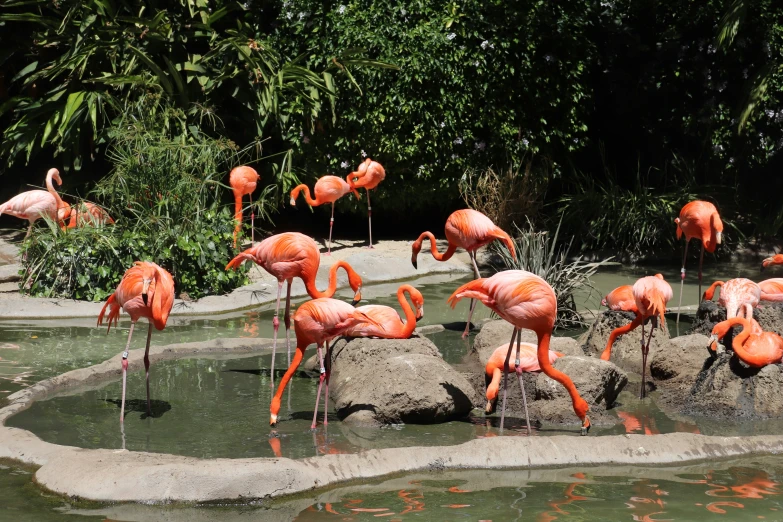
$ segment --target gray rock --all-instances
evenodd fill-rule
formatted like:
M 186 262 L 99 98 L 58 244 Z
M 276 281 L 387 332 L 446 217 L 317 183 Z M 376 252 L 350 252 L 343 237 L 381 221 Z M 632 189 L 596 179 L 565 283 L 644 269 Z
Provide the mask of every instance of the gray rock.
M 672 379 L 685 380 L 692 383 L 710 357 L 707 349 L 709 338 L 701 334 L 692 334 L 674 338 L 653 356 L 650 363 L 650 373 L 653 378 L 660 381 L 664 381 Z
M 475 390 L 466 379 L 443 360 L 435 345 L 428 338 L 415 337 L 404 340 L 394 340 L 359 338 L 338 340 L 333 347 L 330 383 L 330 394 L 338 417 L 351 424 L 376 425 L 402 423 L 413 423 L 424 424 L 443 422 L 468 414 L 478 401 Z
M 754 309 L 754 317 L 758 322 L 764 331 L 768 331 L 783 335 L 783 304 L 777 303 L 764 302 L 762 301 L 758 307 Z
M 627 324 L 633 320 L 634 316 L 631 312 L 606 311 L 601 313 L 587 332 L 581 336 L 579 340 L 582 344 L 582 348 L 586 354 L 598 357 L 603 353 L 610 334 L 614 329 Z M 610 360 L 625 370 L 641 374 L 642 370 L 641 338 L 642 332 L 641 326 L 628 333 L 620 336 L 614 342 Z M 669 342 L 669 332 L 660 328 L 655 328 L 650 342 L 648 358 L 648 371 L 651 360 L 660 349 Z M 644 326 L 645 340 L 649 334 L 651 323 Z
M 697 313 L 696 320 L 688 333 L 698 333 L 709 336 L 714 326 L 718 323 L 726 319 L 726 309 L 713 301 L 703 301 L 699 306 Z M 779 335 L 783 335 L 783 304 L 779 303 L 761 302 L 759 306 L 754 309 L 753 317 L 757 321 L 764 331 L 769 331 L 777 333 Z M 734 336 L 742 329 L 739 328 L 732 328 L 724 339 L 723 345 L 730 346 Z
M 701 334 L 709 336 L 715 324 L 726 319 L 726 311 L 724 307 L 719 306 L 715 301 L 704 301 L 700 302 L 696 315 L 696 319 L 687 334 Z
M 495 349 L 502 345 L 508 346 L 513 330 L 513 326 L 505 320 L 495 320 L 484 324 L 474 340 L 471 352 L 476 354 L 482 366 L 485 366 Z M 575 339 L 568 337 L 551 337 L 550 349 L 567 355 L 585 355 Z M 536 334 L 529 330 L 521 330 L 522 336 L 521 341 L 536 344 L 537 340 Z
M 20 264 L 13 263 L 15 264 L 3 265 L 0 266 L 0 283 L 17 283 L 20 279 L 19 272 L 22 268 Z

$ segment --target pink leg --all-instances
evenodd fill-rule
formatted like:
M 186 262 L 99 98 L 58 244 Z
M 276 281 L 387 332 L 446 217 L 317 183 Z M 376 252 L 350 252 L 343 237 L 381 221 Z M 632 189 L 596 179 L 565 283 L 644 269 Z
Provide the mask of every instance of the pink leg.
M 331 255 L 331 247 L 332 233 L 334 221 L 334 202 L 332 202 L 332 212 L 330 222 L 330 227 L 328 245 L 328 251 L 326 255 Z
M 250 194 L 251 212 L 251 246 L 255 243 L 254 238 L 254 212 L 252 198 L 252 194 Z
M 517 341 L 515 363 L 515 370 L 521 390 L 524 405 L 527 431 L 527 435 L 529 436 L 531 431 L 526 394 L 522 372 L 520 356 L 521 344 L 521 331 L 519 331 L 517 337 Z
M 326 354 L 326 359 L 325 364 L 328 368 L 325 374 L 325 384 L 324 407 L 324 420 L 323 424 L 325 428 L 328 423 L 327 416 L 328 410 L 329 388 L 329 383 L 331 368 L 331 356 L 329 343 L 327 340 L 325 352 Z
M 287 283 L 286 306 L 284 316 L 284 321 L 286 333 L 287 357 L 287 363 L 289 367 L 291 363 L 291 351 L 290 334 L 291 320 L 290 315 L 291 293 L 291 289 L 292 279 L 288 279 Z
M 370 191 L 368 188 L 367 192 L 368 202 L 368 212 L 369 234 L 369 246 L 366 248 L 373 249 L 372 242 L 371 216 L 372 214 L 371 210 L 370 195 Z
M 510 357 L 515 339 L 518 333 L 518 329 L 514 328 L 509 346 L 508 352 L 505 360 L 504 367 L 503 399 L 502 403 L 500 429 L 502 433 L 504 423 L 505 413 L 507 397 L 507 384 L 508 378 Z
M 676 320 L 676 325 L 678 330 L 679 324 L 680 312 L 682 305 L 682 298 L 685 276 L 686 278 L 686 272 L 685 265 L 686 263 L 689 240 L 686 238 L 683 261 L 681 271 L 681 282 L 679 302 Z
M 466 338 L 469 334 L 472 316 L 477 302 L 475 299 L 471 299 L 468 317 L 466 325 L 465 330 L 462 335 L 462 338 Z M 473 264 L 475 278 L 477 279 L 481 277 L 477 266 L 476 260 L 476 256 L 475 251 L 470 251 L 469 256 Z
M 151 322 L 149 325 L 144 360 L 145 367 L 146 373 L 146 381 L 147 403 L 147 415 L 150 416 L 152 415 L 151 410 L 150 391 L 149 382 L 149 371 L 150 365 L 149 356 L 149 352 L 151 337 L 153 326 Z
M 270 376 L 271 386 L 274 387 L 274 367 L 276 348 L 279 325 L 279 320 L 278 318 L 283 281 L 278 281 L 278 288 L 275 312 L 273 319 L 273 351 L 270 370 Z
M 133 332 L 135 326 L 135 322 L 132 322 L 131 325 L 125 350 L 122 355 L 122 387 L 121 410 L 120 420 L 121 424 L 124 423 L 124 410 L 126 391 L 126 382 L 128 363 L 128 356 L 129 348 Z
M 320 344 L 317 345 L 317 350 L 320 363 L 320 375 L 318 388 L 315 405 L 313 421 L 310 429 L 316 429 L 317 421 L 317 416 L 318 406 L 320 401 L 320 397 L 325 378 L 326 371 L 324 365 L 324 361 Z

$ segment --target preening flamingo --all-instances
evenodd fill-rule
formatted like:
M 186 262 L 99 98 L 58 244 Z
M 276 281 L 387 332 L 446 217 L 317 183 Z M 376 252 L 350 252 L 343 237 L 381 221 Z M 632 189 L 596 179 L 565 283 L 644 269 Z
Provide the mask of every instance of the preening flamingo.
M 637 310 L 635 319 L 631 323 L 615 329 L 611 332 L 601 359 L 608 361 L 610 360 L 613 343 L 618 336 L 630 332 L 641 324 L 642 328 L 641 344 L 642 356 L 642 382 L 640 396 L 641 400 L 645 397 L 646 363 L 653 331 L 659 318 L 661 329 L 665 328 L 665 319 L 664 315 L 667 303 L 673 296 L 672 289 L 660 273 L 655 275 L 641 278 L 634 284 L 632 288 Z M 652 323 L 646 344 L 644 338 L 644 323 L 651 319 Z
M 760 291 L 760 301 L 777 302 L 783 302 L 783 278 L 772 278 L 759 282 L 758 284 Z
M 783 254 L 777 254 L 767 258 L 762 261 L 761 271 L 763 271 L 770 266 L 783 264 Z
M 754 308 L 758 305 L 761 294 L 761 290 L 758 284 L 746 278 L 736 278 L 726 281 L 728 282 L 718 281 L 714 282 L 704 293 L 702 297 L 705 300 L 712 300 L 715 290 L 719 287 L 721 287 L 718 303 L 726 308 L 727 316 L 727 320 L 737 316 L 741 306 L 747 303 Z
M 538 337 L 537 349 L 538 363 L 544 373 L 564 386 L 571 397 L 575 413 L 582 421 L 581 434 L 586 435 L 590 427 L 590 422 L 587 414 L 589 407 L 587 403 L 579 394 L 571 379 L 565 374 L 553 368 L 549 359 L 549 348 L 557 312 L 557 300 L 553 289 L 544 279 L 527 271 L 509 270 L 497 273 L 491 277 L 478 279 L 467 283 L 456 290 L 448 300 L 452 308 L 463 298 L 473 298 L 477 299 L 515 327 L 504 363 L 504 380 L 503 403 L 501 411 L 501 430 L 504 421 L 509 363 L 514 340 L 520 329 L 525 328 L 534 331 Z M 516 359 L 519 359 L 520 350 L 518 346 Z
M 732 349 L 739 359 L 749 366 L 755 368 L 761 368 L 767 365 L 780 363 L 783 359 L 783 338 L 772 332 L 754 333 L 752 323 L 745 317 L 733 317 L 714 326 L 710 340 L 710 349 L 714 351 L 714 344 L 725 335 L 729 328 L 738 324 L 742 326 L 742 331 L 733 338 Z
M 297 346 L 294 358 L 282 379 L 271 402 L 270 409 L 270 425 L 275 426 L 278 421 L 278 417 L 282 395 L 288 383 L 300 364 L 306 349 L 312 343 L 316 343 L 320 365 L 320 378 L 316 400 L 312 429 L 316 428 L 317 413 L 322 387 L 326 383 L 324 406 L 324 425 L 327 425 L 328 389 L 330 370 L 325 367 L 321 347 L 326 342 L 326 360 L 331 361 L 329 340 L 341 335 L 346 331 L 362 323 L 369 323 L 380 327 L 375 321 L 345 302 L 329 298 L 320 298 L 306 302 L 299 306 L 294 316 L 294 326 Z
M 127 270 L 117 288 L 104 305 L 98 317 L 98 326 L 102 325 L 105 314 L 108 308 L 108 332 L 113 321 L 117 326 L 121 307 L 131 318 L 131 325 L 126 346 L 122 356 L 122 397 L 120 421 L 124 423 L 124 410 L 129 349 L 135 325 L 140 318 L 148 318 L 149 324 L 144 360 L 146 372 L 147 414 L 151 414 L 149 382 L 149 350 L 153 325 L 158 331 L 165 328 L 174 300 L 174 282 L 170 273 L 153 262 L 137 262 Z
M 707 349 L 715 354 L 718 342 L 719 341 L 723 340 L 728 332 L 736 323 L 733 323 L 728 320 L 723 321 L 718 323 L 713 327 L 711 338 Z M 736 317 L 748 319 L 750 327 L 750 331 L 752 335 L 761 335 L 763 330 L 759 323 L 753 318 L 753 308 L 749 304 L 743 305 L 744 313 Z
M 361 298 L 362 279 L 346 261 L 339 261 L 333 265 L 330 270 L 328 290 L 322 292 L 318 290 L 315 283 L 320 261 L 320 251 L 314 240 L 300 233 L 289 232 L 271 236 L 234 257 L 226 266 L 226 270 L 238 268 L 245 260 L 251 260 L 278 279 L 278 287 L 275 314 L 273 319 L 274 339 L 270 378 L 274 381 L 274 367 L 279 321 L 278 317 L 283 283 L 287 281 L 287 289 L 284 319 L 285 323 L 288 360 L 290 363 L 290 297 L 292 280 L 296 277 L 302 278 L 308 294 L 313 299 L 333 296 L 336 290 L 338 269 L 343 268 L 347 272 L 349 283 L 355 294 L 353 304 L 355 305 Z
M 638 312 L 631 285 L 624 285 L 615 289 L 602 299 L 601 304 L 603 306 L 607 306 L 610 310 L 617 311 L 628 311 L 636 313 Z
M 357 171 L 351 172 L 346 178 L 351 190 L 364 187 L 367 191 L 368 207 L 369 239 L 369 248 L 372 249 L 371 211 L 370 190 L 376 188 L 385 178 L 385 171 L 382 165 L 376 161 L 371 160 L 369 157 L 358 167 Z
M 398 300 L 406 318 L 404 323 L 397 312 L 391 307 L 382 305 L 367 305 L 355 308 L 383 326 L 379 328 L 374 325 L 365 323 L 352 328 L 344 334 L 349 337 L 377 337 L 389 339 L 409 339 L 416 326 L 416 320 L 423 318 L 423 308 L 424 300 L 422 294 L 413 286 L 406 284 L 399 287 L 397 293 Z M 416 311 L 412 309 L 406 298 L 406 292 L 410 298 Z
M 674 220 L 677 226 L 676 235 L 678 240 L 685 234 L 685 246 L 681 274 L 681 288 L 676 322 L 678 326 L 681 306 L 688 246 L 691 239 L 696 238 L 701 242 L 701 250 L 698 275 L 699 283 L 699 296 L 701 296 L 703 256 L 705 251 L 713 253 L 722 240 L 723 224 L 716 208 L 712 203 L 698 200 L 686 204 L 682 209 L 678 218 Z
M 63 221 L 62 226 L 64 230 L 66 226 L 64 222 L 65 218 L 69 218 L 68 229 L 89 225 L 93 225 L 114 224 L 114 220 L 109 215 L 107 211 L 94 203 L 83 201 L 77 206 L 72 206 L 66 203 L 58 211 L 58 217 Z
M 252 204 L 252 194 L 255 190 L 260 176 L 252 167 L 246 166 L 234 167 L 230 173 L 229 182 L 233 192 L 235 201 L 235 213 L 234 217 L 236 222 L 235 228 L 233 233 L 234 247 L 236 249 L 237 241 L 237 235 L 241 229 L 242 217 L 242 199 L 244 195 L 250 195 Z M 251 244 L 254 243 L 254 212 L 251 208 Z
M 33 223 L 43 216 L 47 216 L 53 220 L 58 222 L 58 209 L 65 205 L 52 184 L 53 178 L 59 186 L 63 184 L 58 169 L 52 168 L 47 172 L 46 179 L 47 191 L 39 190 L 32 190 L 23 192 L 0 205 L 0 215 L 8 214 L 18 218 L 28 220 L 30 224 L 25 239 L 31 235 Z
M 472 209 L 462 209 L 452 213 L 447 220 L 445 226 L 445 234 L 448 241 L 448 248 L 443 254 L 438 251 L 434 235 L 429 231 L 423 232 L 413 244 L 411 261 L 414 267 L 417 268 L 417 257 L 421 249 L 424 239 L 429 239 L 431 252 L 436 261 L 446 261 L 453 256 L 457 248 L 462 248 L 468 251 L 474 270 L 474 275 L 476 279 L 481 277 L 476 260 L 476 250 L 498 239 L 504 243 L 514 259 L 516 259 L 515 247 L 513 242 L 507 233 L 493 223 L 491 219 L 482 213 Z M 475 302 L 471 300 L 466 326 L 462 336 L 464 338 L 468 335 Z
M 331 254 L 331 244 L 332 232 L 334 221 L 334 205 L 337 200 L 349 192 L 353 192 L 357 199 L 360 199 L 358 192 L 354 189 L 343 179 L 336 176 L 327 175 L 320 178 L 316 183 L 314 187 L 316 198 L 312 199 L 308 185 L 302 184 L 295 187 L 291 192 L 291 197 L 290 202 L 291 206 L 295 206 L 296 199 L 302 190 L 308 206 L 317 206 L 327 203 L 331 203 L 332 210 L 331 214 L 327 256 Z

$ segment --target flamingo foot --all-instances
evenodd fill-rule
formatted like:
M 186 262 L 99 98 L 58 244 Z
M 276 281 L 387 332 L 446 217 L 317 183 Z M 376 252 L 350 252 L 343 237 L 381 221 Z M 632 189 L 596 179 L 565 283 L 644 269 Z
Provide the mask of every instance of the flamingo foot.
M 370 245 L 371 246 L 365 246 L 362 248 L 369 249 L 373 249 L 374 251 L 374 246 Z

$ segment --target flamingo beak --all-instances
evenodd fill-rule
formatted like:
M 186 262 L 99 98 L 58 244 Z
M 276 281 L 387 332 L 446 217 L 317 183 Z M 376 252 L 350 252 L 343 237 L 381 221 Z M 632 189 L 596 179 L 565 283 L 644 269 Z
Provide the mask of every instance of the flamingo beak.
M 423 317 L 424 312 L 423 311 L 423 305 L 419 307 L 417 311 L 416 318 L 418 320 L 422 319 Z
M 278 415 L 274 414 L 271 414 L 270 419 L 270 425 L 271 427 L 275 427 L 277 425 L 278 421 Z
M 722 242 L 722 232 L 717 232 L 716 235 L 716 242 L 719 246 Z
M 145 306 L 148 306 L 148 292 L 151 280 L 146 279 L 143 281 L 143 285 L 142 294 L 141 294 L 143 302 Z
M 295 206 L 296 204 L 294 198 L 291 198 L 290 200 L 290 204 L 291 206 Z
M 601 306 L 608 306 L 607 303 L 606 298 L 603 298 L 601 302 Z
M 418 269 L 417 264 L 417 260 L 416 258 L 412 258 L 411 261 L 414 268 L 414 269 Z
M 708 349 L 709 351 L 714 353 L 716 350 L 716 344 L 718 340 L 718 336 L 716 334 L 712 334 L 709 338 L 708 345 Z
M 490 414 L 494 412 L 495 410 L 497 398 L 492 400 L 488 400 L 485 408 L 485 412 L 486 414 Z
M 773 260 L 772 256 L 768 258 L 764 259 L 762 263 L 761 269 L 762 273 L 768 265 L 772 264 Z

